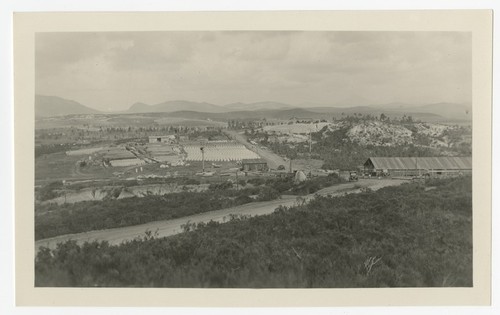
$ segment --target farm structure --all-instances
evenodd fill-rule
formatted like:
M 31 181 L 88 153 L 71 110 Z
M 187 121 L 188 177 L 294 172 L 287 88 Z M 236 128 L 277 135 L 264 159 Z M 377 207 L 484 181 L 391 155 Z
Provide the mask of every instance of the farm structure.
M 242 171 L 267 171 L 268 167 L 267 162 L 263 159 L 258 158 L 256 159 L 243 159 L 242 162 Z
M 149 136 L 149 143 L 173 143 L 177 140 L 176 139 L 175 135 L 164 135 L 162 136 Z
M 371 157 L 363 164 L 363 173 L 372 175 L 373 176 L 388 175 L 395 176 L 416 176 L 420 175 L 435 176 L 454 176 L 462 174 L 470 174 L 472 171 L 472 157 Z
M 244 159 L 254 159 L 260 157 L 255 153 L 246 148 L 244 145 L 233 142 L 220 142 L 210 143 L 210 142 L 202 145 L 188 145 L 184 146 L 184 150 L 187 154 L 186 160 L 191 161 L 203 161 L 203 157 L 205 161 L 240 161 Z M 199 148 L 203 147 L 203 151 L 204 152 Z
M 173 163 L 182 160 L 181 150 L 178 146 L 161 143 L 153 143 L 147 145 L 147 152 L 150 153 L 153 159 L 158 162 L 164 162 Z
M 117 167 L 132 166 L 146 164 L 143 160 L 137 158 L 134 154 L 123 147 L 119 146 L 120 147 L 110 147 L 100 152 L 104 154 L 102 159 L 109 161 L 110 166 Z

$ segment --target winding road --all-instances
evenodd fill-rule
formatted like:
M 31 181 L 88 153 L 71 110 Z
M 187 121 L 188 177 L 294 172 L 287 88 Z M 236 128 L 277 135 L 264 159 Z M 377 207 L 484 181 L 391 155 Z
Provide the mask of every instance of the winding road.
M 91 231 L 75 234 L 68 234 L 46 239 L 39 240 L 34 243 L 37 252 L 41 246 L 54 249 L 58 243 L 70 240 L 75 240 L 79 245 L 85 242 L 98 241 L 107 241 L 113 245 L 117 245 L 125 241 L 128 241 L 145 236 L 145 231 L 150 231 L 158 237 L 164 237 L 174 235 L 183 232 L 182 225 L 189 223 L 197 223 L 213 221 L 222 222 L 227 221 L 230 215 L 245 215 L 252 216 L 263 215 L 271 213 L 279 206 L 293 206 L 300 202 L 308 201 L 316 195 L 325 195 L 339 196 L 344 194 L 359 193 L 362 188 L 368 187 L 374 190 L 389 186 L 399 185 L 407 180 L 385 179 L 361 179 L 357 182 L 353 182 L 345 183 L 325 188 L 313 194 L 301 197 L 301 199 L 296 196 L 285 195 L 281 198 L 276 200 L 260 202 L 255 202 L 235 207 L 212 211 L 176 219 L 150 222 L 145 224 L 102 230 Z

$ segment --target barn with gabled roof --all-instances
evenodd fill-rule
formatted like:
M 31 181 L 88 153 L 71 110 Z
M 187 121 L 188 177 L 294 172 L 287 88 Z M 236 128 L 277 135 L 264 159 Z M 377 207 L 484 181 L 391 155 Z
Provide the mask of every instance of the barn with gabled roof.
M 387 175 L 396 176 L 408 176 L 427 175 L 431 176 L 436 175 L 448 175 L 467 174 L 472 172 L 472 157 L 371 157 L 363 164 L 363 170 L 365 174 L 369 174 L 373 176 Z

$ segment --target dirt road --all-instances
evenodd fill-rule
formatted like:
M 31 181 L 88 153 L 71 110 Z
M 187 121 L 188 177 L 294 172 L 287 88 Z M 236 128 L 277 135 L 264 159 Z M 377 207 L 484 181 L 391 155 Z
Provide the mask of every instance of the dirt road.
M 183 232 L 181 225 L 188 223 L 197 223 L 213 221 L 222 222 L 228 220 L 230 215 L 247 215 L 251 216 L 262 215 L 272 213 L 279 205 L 288 206 L 292 206 L 302 201 L 295 196 L 285 195 L 281 199 L 263 202 L 256 202 L 235 207 L 203 213 L 176 219 L 152 222 L 140 225 L 103 230 L 93 231 L 75 234 L 64 235 L 52 238 L 40 240 L 35 243 L 37 252 L 40 246 L 51 248 L 55 248 L 58 243 L 70 240 L 75 240 L 80 244 L 90 240 L 107 241 L 111 244 L 115 245 L 126 241 L 145 236 L 146 231 L 156 232 L 158 237 L 165 237 Z M 316 195 L 327 195 L 338 196 L 344 194 L 359 193 L 362 187 L 369 187 L 374 190 L 389 186 L 399 185 L 406 181 L 402 180 L 380 179 L 362 179 L 357 182 L 351 182 L 325 188 L 311 195 L 303 196 L 303 200 L 308 201 Z
M 256 153 L 260 156 L 267 161 L 268 165 L 271 169 L 277 169 L 279 165 L 287 166 L 288 162 L 278 155 L 269 150 L 260 148 L 258 145 L 254 145 L 248 142 L 245 136 L 235 131 L 228 130 L 223 131 L 231 138 L 240 143 L 244 145 L 250 150 Z

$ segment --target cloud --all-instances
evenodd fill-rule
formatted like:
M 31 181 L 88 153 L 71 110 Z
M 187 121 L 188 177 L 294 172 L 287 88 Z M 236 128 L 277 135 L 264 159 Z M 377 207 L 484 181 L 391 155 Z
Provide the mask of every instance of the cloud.
M 185 32 L 173 32 L 169 33 L 151 32 L 145 33 L 133 33 L 128 40 L 130 45 L 124 46 L 117 46 L 113 48 L 107 56 L 114 69 L 118 71 L 136 69 L 141 71 L 162 68 L 170 68 L 189 61 L 193 53 L 193 48 L 196 43 L 198 36 L 194 36 Z
M 90 106 L 122 109 L 137 101 L 152 103 L 173 99 L 184 99 L 222 103 L 259 101 L 263 98 L 296 104 L 307 102 L 331 104 L 361 96 L 375 102 L 405 101 L 412 102 L 469 101 L 471 97 L 471 37 L 469 33 L 435 32 L 320 32 L 231 31 L 227 32 L 130 32 L 108 33 L 41 33 L 36 35 L 36 93 L 56 95 L 77 100 Z

